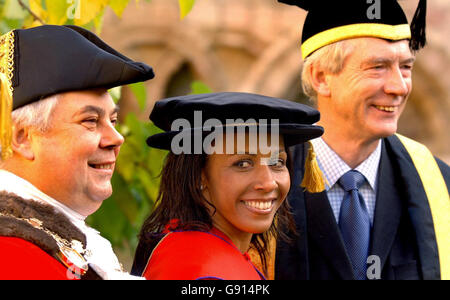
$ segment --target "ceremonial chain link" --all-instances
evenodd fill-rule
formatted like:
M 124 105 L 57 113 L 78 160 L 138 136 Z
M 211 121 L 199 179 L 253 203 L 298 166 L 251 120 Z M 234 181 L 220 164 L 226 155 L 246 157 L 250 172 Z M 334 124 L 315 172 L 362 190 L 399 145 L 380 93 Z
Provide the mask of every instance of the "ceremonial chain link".
M 42 226 L 43 222 L 35 218 L 28 218 L 30 219 L 20 218 L 13 215 L 7 214 L 5 214 L 0 212 L 0 216 L 12 218 L 17 220 L 26 222 L 35 228 L 40 230 L 44 232 L 48 235 L 52 237 L 57 243 L 59 247 L 64 246 L 73 249 L 79 253 L 83 255 L 85 251 L 81 242 L 77 240 L 73 240 L 70 242 L 67 240 L 61 237 L 57 234 L 49 230 Z

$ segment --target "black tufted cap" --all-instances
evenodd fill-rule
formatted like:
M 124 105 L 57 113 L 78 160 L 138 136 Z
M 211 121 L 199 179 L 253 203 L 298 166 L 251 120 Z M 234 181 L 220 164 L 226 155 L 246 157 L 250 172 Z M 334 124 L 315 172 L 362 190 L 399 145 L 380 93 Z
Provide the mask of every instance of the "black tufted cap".
M 322 135 L 323 127 L 312 125 L 320 119 L 320 112 L 308 106 L 286 100 L 248 93 L 224 92 L 222 93 L 214 93 L 174 97 L 157 101 L 153 110 L 150 115 L 150 120 L 165 132 L 151 136 L 147 140 L 147 144 L 152 147 L 170 150 L 172 138 L 183 131 L 188 131 L 193 135 L 197 134 L 204 135 L 212 131 L 212 127 L 204 126 L 207 120 L 215 119 L 224 126 L 232 125 L 234 127 L 245 126 L 249 127 L 254 126 L 260 127 L 265 126 L 270 130 L 269 126 L 277 124 L 280 135 L 284 136 L 285 145 L 288 146 L 304 142 Z M 174 122 L 181 119 L 186 120 L 191 126 L 172 129 Z

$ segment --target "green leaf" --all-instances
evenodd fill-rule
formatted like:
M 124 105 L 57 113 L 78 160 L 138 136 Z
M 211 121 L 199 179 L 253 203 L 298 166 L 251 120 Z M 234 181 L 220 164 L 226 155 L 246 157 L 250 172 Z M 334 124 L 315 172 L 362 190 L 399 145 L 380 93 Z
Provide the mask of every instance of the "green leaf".
M 126 128 L 127 133 L 125 136 L 125 143 L 121 147 L 120 155 L 118 157 L 117 166 L 117 170 L 125 179 L 128 183 L 133 180 L 135 174 L 137 165 L 147 157 L 149 149 L 145 141 L 149 135 L 146 129 L 146 122 L 140 121 L 133 113 L 129 113 L 125 119 L 125 123 L 119 127 L 120 132 L 123 132 L 122 128 Z
M 129 2 L 129 0 L 110 0 L 109 5 L 113 10 L 117 16 L 121 17 L 123 13 Z
M 120 86 L 113 88 L 109 90 L 108 91 L 114 101 L 114 103 L 118 103 L 121 97 L 122 87 L 123 86 Z
M 180 19 L 184 19 L 184 18 L 192 9 L 194 5 L 195 1 L 196 0 L 179 0 L 180 12 Z
M 2 9 L 3 18 L 12 19 L 22 19 L 26 17 L 28 13 L 24 10 L 22 8 L 17 0 L 6 0 L 4 4 L 3 11 Z
M 43 3 L 43 0 L 29 0 L 29 6 L 28 6 L 33 13 L 37 16 L 44 21 L 46 21 L 48 18 L 48 13 L 45 6 L 46 5 L 45 0 Z M 35 21 L 30 24 L 32 26 L 36 26 L 41 23 L 38 21 L 33 17 L 32 19 Z
M 140 109 L 143 110 L 145 109 L 146 102 L 147 96 L 146 88 L 144 83 L 142 82 L 137 82 L 139 83 L 130 84 L 129 86 L 131 90 L 137 99 Z
M 112 183 L 114 187 L 116 187 L 113 193 L 111 198 L 115 201 L 120 210 L 127 218 L 130 223 L 134 223 L 138 214 L 139 209 L 137 201 L 134 199 L 133 195 L 130 190 L 127 182 L 119 175 L 115 174 L 112 179 Z
M 200 94 L 211 93 L 213 92 L 211 88 L 202 82 L 200 81 L 193 81 L 191 85 L 191 94 Z
M 76 8 L 80 10 L 78 15 L 74 20 L 75 25 L 81 26 L 85 25 L 94 20 L 94 19 L 98 14 L 103 13 L 104 10 L 109 1 L 110 0 L 88 0 L 90 1 L 82 0 L 76 0 L 77 5 L 80 5 Z
M 146 194 L 147 197 L 154 201 L 155 201 L 157 196 L 159 185 L 159 180 L 156 178 L 152 177 L 150 173 L 146 170 L 142 168 L 137 168 L 136 172 L 136 176 L 137 178 L 141 183 L 145 190 Z
M 145 143 L 143 139 L 146 138 L 144 130 L 145 130 L 144 126 L 145 122 L 139 120 L 135 114 L 131 112 L 126 116 L 125 123 L 129 129 L 133 138 L 130 140 L 137 140 L 139 144 L 136 144 L 136 146 L 140 146 L 140 145 Z
M 99 210 L 87 218 L 86 222 L 91 226 L 97 230 L 100 231 L 102 236 L 109 240 L 113 245 L 119 245 L 123 243 L 124 235 L 123 233 L 129 222 L 114 200 L 113 198 L 109 198 L 102 202 L 102 205 Z
M 68 17 L 68 2 L 63 0 L 46 0 L 45 2 L 48 13 L 48 21 L 47 19 L 48 24 L 60 25 L 64 24 Z
M 98 35 L 100 35 L 103 27 L 103 23 L 105 10 L 101 11 L 93 20 L 95 28 L 97 36 Z
M 120 151 L 120 155 L 119 156 L 118 155 L 116 172 L 117 172 L 122 176 L 123 176 L 125 180 L 130 181 L 132 180 L 134 174 L 135 166 L 134 160 L 135 156 L 135 153 L 133 149 L 128 142 L 127 144 L 124 143 Z
M 3 34 L 8 32 L 16 28 L 20 28 L 22 25 L 22 21 L 19 19 L 1 19 L 0 22 L 0 34 Z

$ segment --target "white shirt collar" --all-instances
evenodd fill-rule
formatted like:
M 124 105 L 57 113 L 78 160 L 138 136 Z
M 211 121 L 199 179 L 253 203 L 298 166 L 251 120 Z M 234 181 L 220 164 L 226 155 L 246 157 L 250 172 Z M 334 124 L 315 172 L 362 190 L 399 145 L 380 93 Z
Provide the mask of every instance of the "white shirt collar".
M 318 138 L 311 141 L 313 145 L 319 165 L 328 182 L 326 189 L 328 191 L 340 178 L 343 175 L 351 169 L 339 156 L 334 150 L 330 148 L 322 138 Z M 364 175 L 370 186 L 375 192 L 376 188 L 376 181 L 381 154 L 381 140 L 380 140 L 375 150 L 371 153 L 369 157 L 360 164 L 355 169 Z
M 80 214 L 58 201 L 49 196 L 41 191 L 29 182 L 26 180 L 10 172 L 4 170 L 0 170 L 0 191 L 6 191 L 17 195 L 24 199 L 32 199 L 39 202 L 48 204 L 56 208 L 63 213 L 76 225 L 82 222 L 84 224 L 86 217 Z

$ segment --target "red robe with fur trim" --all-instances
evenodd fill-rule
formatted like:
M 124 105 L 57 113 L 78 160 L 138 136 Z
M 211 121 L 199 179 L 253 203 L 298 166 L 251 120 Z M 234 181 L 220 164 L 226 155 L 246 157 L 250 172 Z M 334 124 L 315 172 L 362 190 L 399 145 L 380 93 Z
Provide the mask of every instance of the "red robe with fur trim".
M 22 239 L 13 237 L 0 237 L 0 280 L 69 280 L 68 275 L 71 279 L 75 278 L 68 272 L 67 268 L 54 258 L 35 245 Z
M 86 245 L 86 237 L 68 218 L 51 206 L 31 200 L 26 200 L 14 194 L 1 191 L 0 196 L 0 280 L 51 280 L 63 280 L 78 279 L 60 258 L 61 250 L 53 236 L 38 227 L 33 226 L 29 221 L 33 220 L 42 222 L 42 227 L 68 241 L 78 240 L 82 245 Z M 80 279 L 101 279 L 99 275 L 90 267 Z M 69 262 L 71 257 L 66 257 Z
M 239 280 L 258 280 L 265 279 L 263 275 L 257 270 L 251 262 L 249 256 L 240 252 L 228 237 L 218 230 L 213 228 L 210 232 L 192 231 L 171 232 L 164 237 L 156 247 L 148 260 L 148 262 L 143 274 L 147 279 L 158 280 L 187 280 L 210 279 Z

